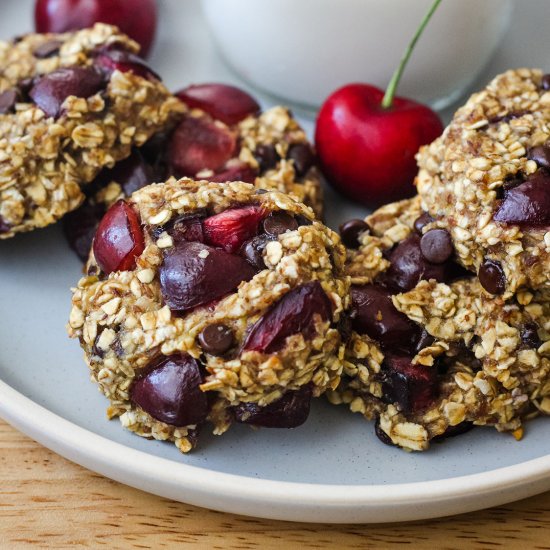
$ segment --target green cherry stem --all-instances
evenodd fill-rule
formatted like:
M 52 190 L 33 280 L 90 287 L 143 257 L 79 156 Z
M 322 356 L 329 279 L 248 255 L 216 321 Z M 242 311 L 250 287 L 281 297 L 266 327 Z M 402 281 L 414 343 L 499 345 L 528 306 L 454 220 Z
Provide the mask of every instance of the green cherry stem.
M 392 106 L 394 97 L 400 80 L 405 68 L 417 42 L 431 18 L 434 12 L 435 12 L 442 0 L 435 0 L 430 8 L 423 18 L 418 28 L 411 41 L 407 47 L 402 58 L 387 87 L 381 104 L 383 109 L 387 109 Z

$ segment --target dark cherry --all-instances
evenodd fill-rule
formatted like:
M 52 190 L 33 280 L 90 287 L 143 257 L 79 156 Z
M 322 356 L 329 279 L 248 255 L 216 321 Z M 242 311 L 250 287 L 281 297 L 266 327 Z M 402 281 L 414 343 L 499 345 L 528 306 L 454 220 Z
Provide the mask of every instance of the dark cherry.
M 233 408 L 233 412 L 236 422 L 262 427 L 273 428 L 294 428 L 303 424 L 307 419 L 309 414 L 312 395 L 312 389 L 309 383 L 298 390 L 292 391 L 288 391 L 279 399 L 265 406 L 261 407 L 255 403 L 243 403 Z
M 434 221 L 433 217 L 427 212 L 425 212 L 415 220 L 414 224 L 414 228 L 416 232 L 420 235 L 422 235 L 423 229 L 425 226 Z
M 382 375 L 383 381 L 382 385 L 383 399 L 390 403 L 397 403 L 402 411 L 406 413 L 415 412 L 425 409 L 431 404 L 437 395 L 437 372 L 435 368 L 412 364 L 410 357 L 389 354 L 385 357 L 382 367 Z
M 123 200 L 119 200 L 111 206 L 99 224 L 93 243 L 93 250 L 95 258 L 102 271 L 106 274 L 116 271 L 123 271 L 132 269 L 135 265 L 135 260 L 143 251 L 145 246 L 144 239 L 139 217 L 132 207 Z
M 380 421 L 378 416 L 375 421 L 374 430 L 375 430 L 375 434 L 381 442 L 389 446 L 396 446 L 391 439 L 382 429 L 380 425 Z
M 194 176 L 199 172 L 206 169 L 216 172 L 222 169 L 226 163 L 234 154 L 237 142 L 235 134 L 227 128 L 221 126 L 204 117 L 193 117 L 189 115 L 184 117 L 171 136 L 168 153 L 172 171 L 178 176 Z
M 352 306 L 352 325 L 354 330 L 360 334 L 366 334 L 377 341 L 384 347 L 391 349 L 403 349 L 408 350 L 415 347 L 421 335 L 421 329 L 405 315 L 397 310 L 393 304 L 389 290 L 378 285 L 372 284 L 357 286 L 352 286 L 351 292 Z
M 499 295 L 505 291 L 506 287 L 506 279 L 505 274 L 500 263 L 497 261 L 486 259 L 480 267 L 478 273 L 478 277 L 481 284 L 486 291 L 492 294 Z
M 199 333 L 199 342 L 203 350 L 208 353 L 215 356 L 220 356 L 224 354 L 235 344 L 235 340 L 233 332 L 231 328 L 221 323 L 213 323 L 207 326 Z
M 413 233 L 390 251 L 387 257 L 391 264 L 388 269 L 379 279 L 395 291 L 404 292 L 410 290 L 416 286 L 420 280 L 427 280 L 434 279 L 439 282 L 448 282 L 458 274 L 458 269 L 454 263 L 450 262 L 439 264 L 435 264 L 427 261 L 422 252 L 421 247 L 421 238 L 418 234 Z
M 91 27 L 97 22 L 101 22 L 117 26 L 121 31 L 140 43 L 144 57 L 148 53 L 154 38 L 157 20 L 157 13 L 156 0 L 36 0 L 35 7 L 35 29 L 41 33 L 61 33 Z
M 235 290 L 241 282 L 250 280 L 256 272 L 245 259 L 216 248 L 195 242 L 188 242 L 183 240 L 174 242 L 174 246 L 166 251 L 160 269 L 160 282 L 162 295 L 166 304 L 173 310 L 182 311 L 211 302 Z
M 202 379 L 200 367 L 196 360 L 189 355 L 183 353 L 166 357 L 147 369 L 145 374 L 137 376 L 130 390 L 130 400 L 154 418 L 162 422 L 179 427 L 189 425 L 198 424 L 204 421 L 208 413 L 208 404 L 206 394 L 200 390 Z
M 453 255 L 454 249 L 451 236 L 445 229 L 432 229 L 428 231 L 421 237 L 420 246 L 423 257 L 429 262 L 436 264 L 441 264 L 447 261 Z
M 532 349 L 537 349 L 542 345 L 542 341 L 538 333 L 539 326 L 534 322 L 528 322 L 523 325 L 520 333 L 522 344 L 526 347 Z
M 63 230 L 67 241 L 71 249 L 75 252 L 82 262 L 86 262 L 88 259 L 96 231 L 101 220 L 105 213 L 105 208 L 103 204 L 96 204 L 86 200 L 79 208 L 69 213 L 63 217 Z
M 287 154 L 287 159 L 292 160 L 297 179 L 305 176 L 309 169 L 315 164 L 316 158 L 314 153 L 310 145 L 306 143 L 297 143 L 289 146 Z
M 281 349 L 285 344 L 286 338 L 300 332 L 306 339 L 311 338 L 315 335 L 315 319 L 319 318 L 323 321 L 331 320 L 332 314 L 332 307 L 331 303 L 318 280 L 297 287 L 288 292 L 281 298 L 257 321 L 248 334 L 243 345 L 243 349 L 268 353 L 272 353 Z
M 272 239 L 267 235 L 258 235 L 247 241 L 242 245 L 241 252 L 242 256 L 257 270 L 263 270 L 266 266 L 263 257 L 263 253 L 268 242 Z
M 415 353 L 419 352 L 423 349 L 430 346 L 435 342 L 435 338 L 430 335 L 426 330 L 422 330 L 422 331 L 414 349 Z
M 168 234 L 177 242 L 182 241 L 195 242 L 204 243 L 204 234 L 202 222 L 205 216 L 197 215 L 185 215 L 176 219 L 167 230 Z
M 161 80 L 160 76 L 148 66 L 142 58 L 128 51 L 117 49 L 103 49 L 97 55 L 95 61 L 96 65 L 102 69 L 105 73 L 109 75 L 116 70 L 123 72 L 132 72 L 136 75 L 149 80 Z
M 192 85 L 174 94 L 189 106 L 193 108 L 197 108 L 206 112 L 214 118 L 223 122 L 228 125 L 232 125 L 236 124 L 248 116 L 260 112 L 260 106 L 253 97 L 236 87 L 230 85 L 215 83 Z
M 539 170 L 533 174 L 523 183 L 506 192 L 504 199 L 498 208 L 494 216 L 494 220 L 506 224 L 514 224 L 527 227 L 544 227 L 550 225 L 550 174 L 544 170 Z
M 38 58 L 47 58 L 57 54 L 59 52 L 62 42 L 58 40 L 51 40 L 43 43 L 33 50 L 33 55 Z
M 222 171 L 212 176 L 208 177 L 208 180 L 214 182 L 220 182 L 241 181 L 247 183 L 254 183 L 258 173 L 255 168 L 245 163 L 240 163 L 225 169 Z
M 259 165 L 260 173 L 265 172 L 276 167 L 277 163 L 280 159 L 280 157 L 276 150 L 275 146 L 271 144 L 261 144 L 256 147 L 254 152 L 254 156 L 257 161 Z
M 220 213 L 205 219 L 203 223 L 203 227 L 206 243 L 223 248 L 227 252 L 232 253 L 238 251 L 244 242 L 258 234 L 259 224 L 266 214 L 262 207 L 258 205 L 250 205 L 245 207 L 230 209 L 226 210 Z
M 15 111 L 15 106 L 19 98 L 19 94 L 17 90 L 13 89 L 10 89 L 0 93 L 0 114 L 4 114 L 11 113 Z
M 298 228 L 298 223 L 294 217 L 285 211 L 273 211 L 264 219 L 262 224 L 264 232 L 271 237 L 277 237 L 285 232 L 294 231 Z
M 120 185 L 125 195 L 129 196 L 134 192 L 144 187 L 149 184 L 153 183 L 153 168 L 146 162 L 138 149 L 134 149 L 129 157 L 117 163 L 107 174 L 103 175 L 107 182 L 114 181 Z
M 48 117 L 56 117 L 60 115 L 62 105 L 66 98 L 70 96 L 74 96 L 82 98 L 87 98 L 99 92 L 104 86 L 104 80 L 102 74 L 93 67 L 70 67 L 58 69 L 39 78 L 30 90 L 29 95 L 36 105 L 45 112 Z
M 550 74 L 544 74 L 541 81 L 541 86 L 543 90 L 550 90 Z
M 360 234 L 368 230 L 368 225 L 364 220 L 358 219 L 352 219 L 339 226 L 339 232 L 343 243 L 347 248 L 356 249 L 360 246 L 359 239 Z
M 535 161 L 538 166 L 545 169 L 550 170 L 550 145 L 546 144 L 531 148 L 528 152 L 527 157 L 531 160 Z

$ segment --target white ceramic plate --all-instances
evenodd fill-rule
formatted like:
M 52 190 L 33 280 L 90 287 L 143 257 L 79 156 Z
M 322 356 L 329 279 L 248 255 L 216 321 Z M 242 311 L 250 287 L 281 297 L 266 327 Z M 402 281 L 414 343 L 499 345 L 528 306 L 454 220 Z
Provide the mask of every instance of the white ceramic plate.
M 70 459 L 114 479 L 166 497 L 219 510 L 264 517 L 300 521 L 339 522 L 373 522 L 411 520 L 458 513 L 508 502 L 550 489 L 550 422 L 540 419 L 529 424 L 526 437 L 521 443 L 488 429 L 479 429 L 436 446 L 427 454 L 409 454 L 383 445 L 374 437 L 372 425 L 343 408 L 332 407 L 318 399 L 306 424 L 297 430 L 254 430 L 238 425 L 219 438 L 205 434 L 197 451 L 184 457 L 172 445 L 142 439 L 123 430 L 117 421 L 109 422 L 105 419 L 106 401 L 90 382 L 78 343 L 67 339 L 64 328 L 70 305 L 69 287 L 79 278 L 79 263 L 67 248 L 58 226 L 0 243 L 0 415 L 29 436 Z M 179 3 L 175 0 L 163 3 L 163 31 L 152 61 L 171 86 L 210 80 L 235 81 L 215 55 L 194 2 Z M 0 35 L 5 37 L 30 29 L 30 0 L 1 5 Z M 365 214 L 331 194 L 327 199 L 331 226 L 351 215 Z

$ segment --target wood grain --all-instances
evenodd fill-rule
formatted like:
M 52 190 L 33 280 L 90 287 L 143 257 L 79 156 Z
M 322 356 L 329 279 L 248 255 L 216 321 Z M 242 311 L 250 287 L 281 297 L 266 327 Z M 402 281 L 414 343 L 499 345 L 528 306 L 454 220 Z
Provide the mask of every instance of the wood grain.
M 550 493 L 486 511 L 443 519 L 391 525 L 341 526 L 290 523 L 256 519 L 210 511 L 153 496 L 125 486 L 84 469 L 49 451 L 0 421 L 0 549 L 39 548 L 90 548 L 129 549 L 185 547 L 239 550 L 295 548 L 315 549 L 332 548 L 394 548 L 435 549 L 478 548 L 519 548 L 550 549 Z

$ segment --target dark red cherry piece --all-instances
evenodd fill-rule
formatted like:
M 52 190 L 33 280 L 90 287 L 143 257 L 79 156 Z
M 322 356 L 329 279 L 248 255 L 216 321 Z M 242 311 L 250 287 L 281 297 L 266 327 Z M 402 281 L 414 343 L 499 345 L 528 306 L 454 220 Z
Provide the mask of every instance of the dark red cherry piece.
M 144 239 L 139 217 L 132 207 L 123 200 L 119 200 L 111 206 L 99 224 L 93 243 L 94 256 L 101 270 L 106 274 L 116 271 L 123 271 L 132 269 L 135 265 L 135 260 L 143 251 L 145 246 Z
M 58 69 L 39 78 L 31 88 L 29 94 L 30 97 L 37 106 L 45 112 L 48 117 L 56 117 L 60 115 L 61 111 L 61 107 L 66 98 L 70 96 L 74 96 L 82 98 L 87 98 L 99 92 L 104 86 L 104 81 L 103 76 L 98 70 L 93 67 L 68 67 Z
M 185 215 L 176 219 L 167 230 L 170 236 L 176 241 L 183 241 L 204 243 L 204 234 L 202 222 L 205 216 L 197 215 Z
M 307 419 L 309 415 L 312 393 L 311 385 L 307 384 L 298 390 L 286 392 L 281 398 L 265 406 L 261 407 L 255 403 L 243 403 L 233 408 L 233 412 L 236 422 L 262 427 L 275 428 L 294 428 L 303 424 Z
M 253 184 L 258 174 L 257 170 L 251 166 L 245 163 L 241 163 L 225 169 L 218 173 L 208 178 L 209 181 L 216 182 L 222 182 L 240 181 Z
M 315 334 L 315 318 L 325 321 L 330 320 L 332 316 L 332 309 L 331 302 L 318 281 L 314 281 L 295 288 L 287 293 L 281 298 L 255 323 L 244 342 L 243 349 L 268 353 L 272 353 L 281 349 L 284 345 L 287 337 L 299 333 L 303 334 L 304 338 L 312 338 Z
M 136 75 L 149 80 L 161 80 L 160 76 L 147 65 L 142 58 L 132 53 L 125 50 L 113 49 L 104 49 L 97 54 L 95 61 L 96 65 L 109 75 L 116 70 L 123 72 L 132 72 Z
M 197 361 L 189 355 L 184 353 L 165 357 L 151 367 L 147 368 L 145 374 L 138 375 L 131 388 L 130 395 L 131 401 L 157 420 L 172 425 L 180 427 L 190 425 L 199 424 L 205 420 L 208 413 L 208 403 L 206 394 L 199 389 L 202 379 L 200 367 Z
M 216 124 L 205 117 L 194 117 L 186 115 L 172 134 L 169 145 L 169 161 L 173 172 L 180 177 L 185 176 L 192 177 L 202 170 L 208 169 L 217 172 L 223 169 L 226 163 L 234 154 L 237 142 L 235 134 L 226 127 Z
M 166 304 L 173 310 L 182 311 L 211 302 L 235 290 L 241 282 L 250 280 L 256 272 L 249 263 L 243 258 L 200 243 L 175 240 L 174 246 L 166 251 L 160 269 L 160 282 L 162 295 Z
M 223 248 L 227 252 L 232 253 L 238 251 L 242 244 L 249 239 L 257 235 L 260 221 L 265 217 L 266 213 L 262 207 L 258 205 L 250 205 L 240 208 L 229 209 L 208 218 L 204 220 L 203 225 L 205 241 L 209 244 Z
M 105 206 L 102 204 L 96 204 L 87 200 L 77 209 L 69 213 L 63 217 L 63 230 L 67 241 L 72 250 L 75 252 L 82 262 L 87 262 L 94 238 L 100 221 L 105 214 Z

